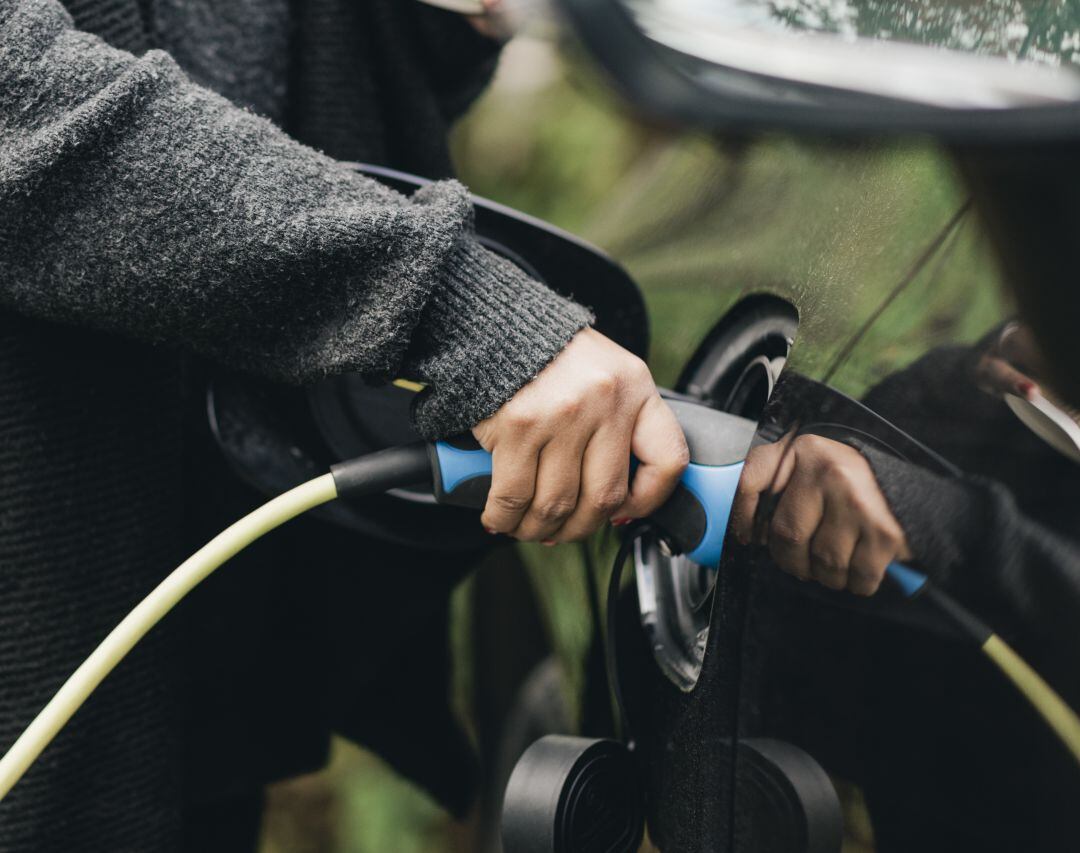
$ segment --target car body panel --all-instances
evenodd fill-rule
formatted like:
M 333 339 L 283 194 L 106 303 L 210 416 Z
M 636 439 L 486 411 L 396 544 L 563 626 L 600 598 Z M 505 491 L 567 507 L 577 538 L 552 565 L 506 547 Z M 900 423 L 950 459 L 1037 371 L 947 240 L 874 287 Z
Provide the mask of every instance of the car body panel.
M 574 207 L 580 231 L 624 265 L 643 289 L 652 327 L 650 363 L 659 382 L 673 384 L 711 330 L 733 306 L 753 294 L 772 294 L 795 305 L 800 323 L 787 369 L 830 384 L 855 398 L 938 347 L 972 345 L 1010 315 L 994 250 L 947 155 L 930 143 L 800 141 L 783 135 L 733 142 L 641 123 L 586 86 L 595 111 L 627 135 L 620 174 L 600 193 L 580 182 L 552 188 L 561 205 Z M 841 782 L 851 822 L 849 841 L 871 844 L 859 781 L 870 706 L 842 680 L 843 667 L 814 674 L 821 682 L 808 684 L 807 660 L 831 660 L 869 665 L 850 649 L 851 609 L 815 592 L 809 595 L 812 631 L 799 655 L 778 655 L 774 644 L 797 598 L 772 565 L 745 558 L 726 563 L 719 577 L 706 655 L 707 676 L 688 694 L 661 674 L 647 645 L 620 652 L 638 695 L 635 725 L 646 750 L 652 796 L 651 831 L 663 850 L 750 849 L 738 842 L 740 789 L 736 766 L 720 760 L 734 735 L 786 737 L 816 755 Z M 589 646 L 594 640 L 580 556 L 574 550 L 524 548 L 575 698 L 583 696 Z M 815 725 L 803 725 L 783 713 L 784 695 L 821 703 Z M 497 196 L 498 175 L 481 170 L 465 174 L 473 184 Z M 611 536 L 590 544 L 594 560 L 603 566 L 613 554 Z M 930 637 L 912 653 L 924 654 L 944 640 L 925 625 Z M 604 150 L 578 150 L 577 158 L 600 165 Z M 899 682 L 914 675 L 900 661 L 891 658 Z M 1032 720 L 1019 738 L 1040 738 L 1037 721 Z M 632 618 L 624 629 L 640 643 L 643 636 Z M 932 714 L 911 727 L 934 732 Z M 980 682 L 1001 703 L 1015 699 Z M 467 129 L 460 150 L 478 144 Z M 532 211 L 545 215 L 543 193 Z M 540 132 L 525 121 L 520 133 Z M 542 103 L 534 120 L 546 120 Z

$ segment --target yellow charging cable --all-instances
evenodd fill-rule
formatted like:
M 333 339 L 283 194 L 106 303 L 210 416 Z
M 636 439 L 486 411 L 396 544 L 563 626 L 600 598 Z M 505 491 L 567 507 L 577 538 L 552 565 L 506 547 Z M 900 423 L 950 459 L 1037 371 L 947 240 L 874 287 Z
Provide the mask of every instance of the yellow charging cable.
M 1080 719 L 1070 706 L 1059 696 L 1039 674 L 996 634 L 991 634 L 981 646 L 982 650 L 1010 680 L 1029 701 L 1075 758 L 1080 763 Z
M 406 379 L 399 379 L 394 380 L 392 384 L 396 387 L 416 393 L 423 391 L 427 386 L 422 383 Z
M 1041 676 L 988 626 L 946 592 L 928 583 L 924 583 L 908 595 L 921 595 L 972 640 L 1012 683 L 1050 727 L 1066 749 L 1080 762 L 1080 717 Z
M 243 548 L 286 522 L 341 495 L 379 493 L 401 482 L 416 482 L 431 470 L 423 444 L 388 449 L 335 466 L 327 473 L 278 496 L 224 530 L 167 576 L 145 599 L 118 624 L 61 687 L 0 760 L 0 799 L 4 798 L 88 697 L 139 641 L 197 585 Z M 1080 763 L 1080 718 L 1042 678 L 1000 638 L 952 598 L 930 586 L 925 591 L 938 607 L 976 640 L 984 652 L 1030 702 Z
M 330 472 L 300 485 L 276 497 L 228 527 L 175 569 L 116 626 L 68 679 L 0 760 L 0 798 L 2 800 L 84 702 L 133 647 L 200 582 L 254 541 L 297 516 L 340 497 L 358 497 L 382 493 L 396 486 L 420 482 L 431 475 L 431 465 L 426 445 L 422 442 L 373 452 L 332 466 Z
M 173 571 L 133 610 L 116 626 L 68 679 L 0 760 L 0 800 L 6 795 L 102 681 L 146 634 L 181 600 L 197 585 L 233 556 L 265 534 L 308 510 L 335 499 L 338 494 L 334 476 L 328 473 L 285 492 L 225 529 Z

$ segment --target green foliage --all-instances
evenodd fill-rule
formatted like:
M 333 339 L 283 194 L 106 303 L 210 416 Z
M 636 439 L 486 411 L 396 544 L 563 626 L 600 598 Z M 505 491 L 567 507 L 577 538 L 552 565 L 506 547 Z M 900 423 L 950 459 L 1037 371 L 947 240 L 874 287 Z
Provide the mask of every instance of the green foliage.
M 579 71 L 571 73 L 553 58 L 556 63 L 550 80 L 540 88 L 520 88 L 497 77 L 495 84 L 454 131 L 453 144 L 454 157 L 463 181 L 476 193 L 527 212 L 577 233 L 585 224 L 597 200 L 611 193 L 624 173 L 640 154 L 649 134 L 622 117 L 605 98 L 605 92 L 594 79 Z M 520 58 L 522 62 L 532 61 L 531 55 Z M 512 66 L 515 55 L 509 54 L 508 61 Z

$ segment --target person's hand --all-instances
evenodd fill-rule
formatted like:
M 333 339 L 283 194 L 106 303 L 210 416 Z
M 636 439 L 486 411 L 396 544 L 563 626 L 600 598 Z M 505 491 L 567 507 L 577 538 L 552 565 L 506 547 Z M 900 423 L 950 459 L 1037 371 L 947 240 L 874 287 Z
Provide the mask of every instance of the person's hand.
M 904 532 L 891 511 L 867 461 L 858 451 L 844 444 L 816 435 L 788 436 L 776 443 L 758 446 L 749 452 L 732 509 L 732 531 L 740 543 L 767 545 L 774 561 L 785 571 L 803 580 L 813 579 L 830 588 L 867 596 L 877 591 L 890 561 L 912 559 Z M 760 501 L 779 494 L 771 519 L 757 531 L 754 524 Z
M 585 329 L 534 379 L 490 417 L 473 428 L 474 437 L 493 455 L 492 483 L 481 521 L 489 532 L 549 543 L 583 539 L 611 517 L 614 524 L 648 515 L 668 499 L 688 461 L 688 449 L 680 427 L 669 407 L 661 400 L 645 363 L 595 330 Z M 632 484 L 628 484 L 631 452 L 639 462 Z
M 1045 372 L 1041 354 L 1028 326 L 1014 322 L 1006 325 L 994 345 L 981 355 L 976 367 L 976 381 L 983 390 L 995 396 L 1011 394 L 1030 401 L 1041 392 L 1037 378 Z

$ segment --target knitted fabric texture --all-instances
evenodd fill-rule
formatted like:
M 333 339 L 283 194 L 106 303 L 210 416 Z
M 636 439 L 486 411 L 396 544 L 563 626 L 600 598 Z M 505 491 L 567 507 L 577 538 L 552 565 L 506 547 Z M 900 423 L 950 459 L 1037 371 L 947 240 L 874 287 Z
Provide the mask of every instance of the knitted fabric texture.
M 105 633 L 186 554 L 262 500 L 232 477 L 207 433 L 203 361 L 294 383 L 349 369 L 381 381 L 400 374 L 431 382 L 415 413 L 426 435 L 454 432 L 491 413 L 556 354 L 589 315 L 481 249 L 472 239 L 468 196 L 460 185 L 443 182 L 407 200 L 294 140 L 304 140 L 341 159 L 368 160 L 433 176 L 448 175 L 445 127 L 489 68 L 494 48 L 469 42 L 468 25 L 446 14 L 435 28 L 411 28 L 420 4 L 389 0 L 291 0 L 288 21 L 263 16 L 250 27 L 289 28 L 293 47 L 284 93 L 279 66 L 258 74 L 259 59 L 240 55 L 251 33 L 222 35 L 212 14 L 234 22 L 259 1 L 156 5 L 154 0 L 69 0 L 79 29 L 55 0 L 0 0 L 0 630 L 0 747 L 8 745 Z M 446 597 L 473 556 L 452 557 L 423 574 L 430 555 L 386 546 L 302 518 L 236 559 L 164 620 L 90 699 L 0 807 L 0 851 L 181 850 L 197 810 L 232 810 L 269 780 L 318 768 L 333 730 L 363 741 L 457 812 L 465 811 L 475 788 L 447 707 Z M 147 49 L 166 44 L 221 94 L 283 120 L 291 135 L 192 82 L 168 54 Z M 425 62 L 438 54 L 439 34 L 465 74 L 447 75 Z
M 189 82 L 169 56 L 154 50 L 137 59 L 70 27 L 70 18 L 54 0 L 1 0 L 0 10 L 0 217 L 6 226 L 0 241 L 0 302 L 21 313 L 190 350 L 231 368 L 298 384 L 349 370 L 382 382 L 400 374 L 432 383 L 415 410 L 418 429 L 428 437 L 464 430 L 489 415 L 533 376 L 591 319 L 588 311 L 556 295 L 478 246 L 472 238 L 469 197 L 463 187 L 450 181 L 433 185 L 407 199 L 289 138 L 274 125 Z

